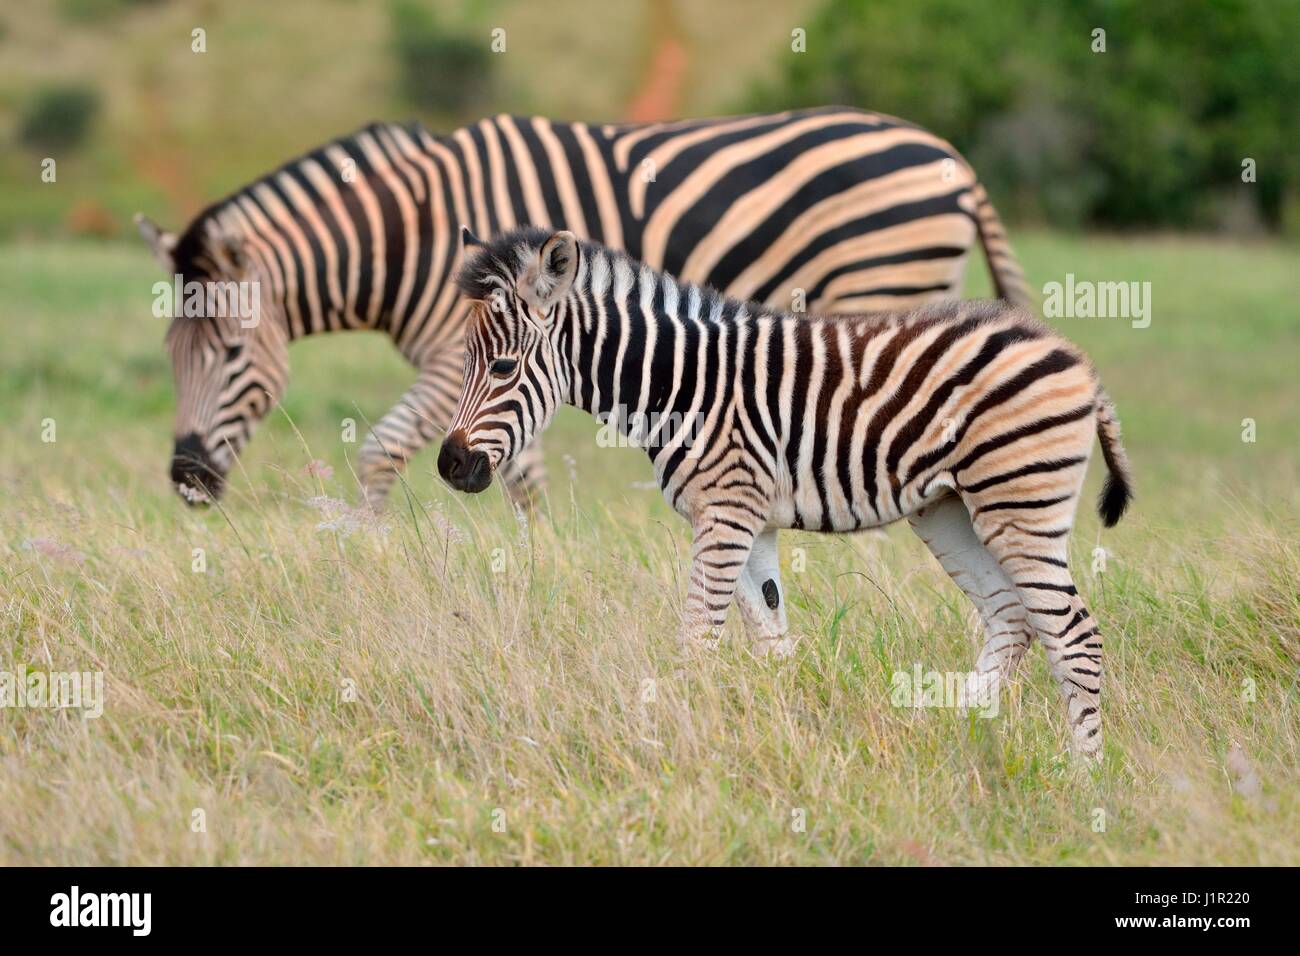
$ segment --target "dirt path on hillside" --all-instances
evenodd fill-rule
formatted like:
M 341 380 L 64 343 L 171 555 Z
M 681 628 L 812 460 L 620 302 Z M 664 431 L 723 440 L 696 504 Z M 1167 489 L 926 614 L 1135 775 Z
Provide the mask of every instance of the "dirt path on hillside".
M 688 70 L 688 50 L 674 6 L 674 0 L 647 0 L 649 28 L 653 51 L 648 67 L 637 90 L 624 111 L 629 122 L 655 122 L 678 117 L 682 92 Z
M 156 87 L 142 85 L 137 92 L 140 112 L 144 119 L 140 130 L 127 147 L 128 162 L 141 179 L 154 185 L 161 191 L 173 208 L 188 216 L 204 206 L 204 197 L 195 184 L 193 176 L 176 144 L 177 136 L 169 117 L 167 99 Z M 184 223 L 169 223 L 168 228 L 179 229 Z

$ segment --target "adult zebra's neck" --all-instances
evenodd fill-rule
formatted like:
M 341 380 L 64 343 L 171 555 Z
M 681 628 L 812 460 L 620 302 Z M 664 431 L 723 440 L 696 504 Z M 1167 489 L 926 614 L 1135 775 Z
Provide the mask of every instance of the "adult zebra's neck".
M 287 164 L 215 205 L 204 216 L 206 231 L 243 245 L 270 286 L 269 299 L 277 307 L 265 313 L 284 324 L 288 338 L 344 329 L 375 329 L 387 332 L 401 349 L 412 343 L 428 317 L 449 315 L 457 302 L 450 278 L 457 264 L 458 242 L 455 226 L 465 198 L 451 192 L 442 142 L 416 125 L 373 124 L 352 135 L 326 144 Z

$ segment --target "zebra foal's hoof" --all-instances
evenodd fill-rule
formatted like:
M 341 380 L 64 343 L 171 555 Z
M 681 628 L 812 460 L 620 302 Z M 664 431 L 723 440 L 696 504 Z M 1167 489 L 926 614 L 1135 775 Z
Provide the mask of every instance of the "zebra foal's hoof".
M 799 638 L 785 635 L 777 638 L 759 639 L 753 642 L 753 651 L 756 657 L 778 660 L 785 660 L 793 657 Z

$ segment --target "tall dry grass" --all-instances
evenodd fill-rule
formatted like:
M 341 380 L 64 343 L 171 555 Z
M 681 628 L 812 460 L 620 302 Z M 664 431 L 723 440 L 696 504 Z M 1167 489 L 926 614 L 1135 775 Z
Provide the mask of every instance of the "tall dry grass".
M 129 488 L 111 495 L 52 479 L 10 508 L 3 552 L 5 669 L 103 670 L 107 680 L 105 713 L 98 721 L 45 710 L 0 710 L 0 863 L 1150 863 L 1300 863 L 1297 763 L 1297 555 L 1295 527 L 1252 527 L 1167 562 L 1160 537 L 1135 533 L 1104 574 L 1080 577 L 1107 639 L 1106 764 L 1092 773 L 1069 758 L 1061 702 L 1036 649 L 996 719 L 891 706 L 889 681 L 896 670 L 970 668 L 978 632 L 961 596 L 907 532 L 839 538 L 791 535 L 786 564 L 803 548 L 804 572 L 785 571 L 800 645 L 793 661 L 755 660 L 737 627 L 716 654 L 682 660 L 674 644 L 687 528 L 583 502 L 526 526 L 503 516 L 504 501 L 466 507 L 458 499 L 400 500 L 383 520 L 367 520 L 294 471 L 275 488 L 239 494 L 224 506 L 230 522 L 194 513 L 164 524 L 138 508 Z M 203 548 L 207 571 L 194 572 L 194 548 Z M 1089 567 L 1088 547 L 1079 544 L 1075 563 Z

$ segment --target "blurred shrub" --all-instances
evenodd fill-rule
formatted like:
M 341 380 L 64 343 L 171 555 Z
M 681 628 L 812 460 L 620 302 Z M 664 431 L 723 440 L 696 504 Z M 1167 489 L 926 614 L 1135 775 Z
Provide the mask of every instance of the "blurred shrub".
M 24 144 L 39 149 L 74 149 L 83 142 L 99 106 L 99 99 L 93 89 L 84 86 L 62 85 L 47 87 L 38 91 L 27 104 L 19 121 L 19 138 Z
M 441 26 L 430 9 L 416 0 L 393 0 L 390 7 L 394 52 L 396 57 L 401 96 L 411 107 L 441 115 L 461 116 L 471 113 L 490 96 L 493 74 L 488 35 L 476 36 L 451 31 Z
M 136 8 L 143 8 L 151 6 L 160 6 L 168 0 L 59 0 L 58 8 L 63 17 L 70 22 L 86 24 L 100 23 Z
M 827 0 L 808 26 L 808 53 L 788 55 L 777 82 L 755 89 L 750 106 L 763 109 L 842 103 L 895 114 L 942 134 L 967 156 L 1012 216 L 1042 219 L 1059 225 L 1162 226 L 1215 226 L 1241 219 L 1241 205 L 1252 205 L 1259 219 L 1276 229 L 1291 220 L 1300 194 L 1300 74 L 1300 3 L 1295 0 L 1080 0 L 1068 5 L 1041 4 L 1038 0 L 1000 0 L 995 4 L 972 4 L 962 0 Z M 1242 160 L 1257 160 L 1257 183 L 1242 184 Z M 1106 52 L 1092 52 L 1093 29 L 1105 29 Z

